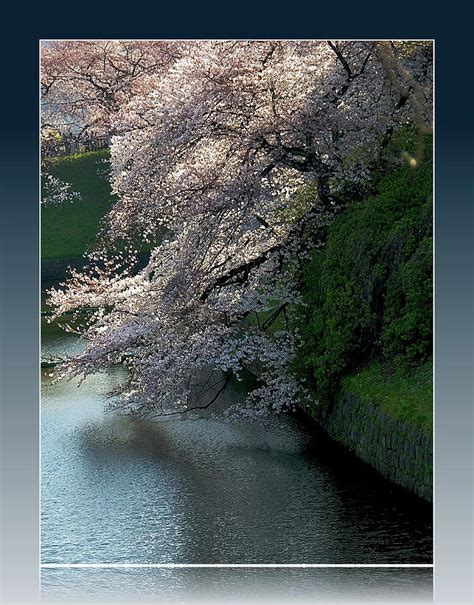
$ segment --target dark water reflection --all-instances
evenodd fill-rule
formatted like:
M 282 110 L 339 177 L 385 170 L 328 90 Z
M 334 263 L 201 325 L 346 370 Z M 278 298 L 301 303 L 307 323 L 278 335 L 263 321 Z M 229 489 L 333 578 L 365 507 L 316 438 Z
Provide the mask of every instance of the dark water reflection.
M 106 391 L 123 377 L 120 368 L 87 379 L 79 389 L 76 382 L 51 384 L 51 377 L 43 375 L 42 394 L 42 560 L 46 563 L 150 562 L 155 563 L 431 563 L 431 509 L 377 477 L 372 471 L 328 446 L 322 437 L 293 417 L 276 417 L 265 425 L 246 423 L 235 424 L 213 419 L 156 422 L 136 421 L 103 411 Z M 43 333 L 43 350 L 50 354 L 63 354 L 80 346 L 76 340 L 49 326 Z M 46 586 L 62 585 L 62 571 L 46 571 Z M 130 575 L 113 572 L 126 583 Z M 74 578 L 85 577 L 77 569 Z M 226 397 L 235 398 L 239 394 L 231 392 Z M 94 574 L 98 581 L 107 575 Z
M 207 603 L 322 603 L 333 602 L 384 603 L 388 602 L 405 603 L 432 602 L 432 569 L 273 569 L 222 569 L 128 569 L 124 570 L 72 569 L 42 570 L 42 600 L 49 602 L 88 601 L 112 602 Z

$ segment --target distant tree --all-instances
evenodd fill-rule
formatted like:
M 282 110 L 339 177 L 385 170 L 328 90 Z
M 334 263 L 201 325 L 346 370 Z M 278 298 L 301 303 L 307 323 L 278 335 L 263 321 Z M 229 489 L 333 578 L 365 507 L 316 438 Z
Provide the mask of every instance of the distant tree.
M 153 238 L 159 229 L 167 228 L 166 239 L 154 249 L 148 266 L 137 275 L 117 271 L 116 261 L 92 255 L 90 272 L 73 273 L 66 289 L 52 291 L 51 300 L 59 313 L 82 306 L 98 307 L 98 313 L 84 331 L 89 341 L 84 351 L 65 367 L 65 374 L 90 373 L 127 356 L 130 371 L 118 405 L 139 414 L 175 413 L 194 407 L 192 386 L 205 369 L 225 373 L 218 378 L 223 387 L 230 375 L 239 376 L 245 367 L 257 372 L 261 384 L 249 395 L 247 411 L 254 414 L 293 406 L 303 388 L 286 370 L 298 345 L 298 335 L 287 329 L 284 320 L 277 331 L 267 329 L 285 315 L 288 305 L 298 299 L 297 277 L 300 263 L 310 248 L 322 244 L 325 228 L 348 198 L 360 196 L 395 127 L 414 122 L 423 131 L 431 126 L 431 48 L 429 44 L 313 41 L 201 41 L 176 44 L 173 58 L 160 73 L 145 73 L 133 83 L 133 94 L 123 96 L 110 115 L 110 126 L 117 133 L 112 142 L 112 186 L 120 199 L 111 211 L 103 234 L 104 248 L 112 249 L 118 241 Z M 242 319 L 253 317 L 252 327 L 243 330 Z
M 170 65 L 178 57 L 176 43 L 163 41 L 142 41 L 112 40 L 84 41 L 64 40 L 44 42 L 41 51 L 41 97 L 43 105 L 42 123 L 45 128 L 54 128 L 63 133 L 73 134 L 77 137 L 93 133 L 112 134 L 111 117 L 133 92 L 134 83 L 146 74 L 159 73 Z

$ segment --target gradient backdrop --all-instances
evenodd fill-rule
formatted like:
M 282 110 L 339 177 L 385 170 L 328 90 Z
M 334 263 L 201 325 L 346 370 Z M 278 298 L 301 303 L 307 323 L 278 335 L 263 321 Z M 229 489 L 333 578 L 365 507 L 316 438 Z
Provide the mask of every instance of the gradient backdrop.
M 35 602 L 39 597 L 39 366 L 38 60 L 39 38 L 435 38 L 436 44 L 436 401 L 435 598 L 438 603 L 470 603 L 473 595 L 472 573 L 473 497 L 472 403 L 473 319 L 473 142 L 473 54 L 471 40 L 474 9 L 452 4 L 436 13 L 432 4 L 410 4 L 352 3 L 349 8 L 331 3 L 324 7 L 314 3 L 291 5 L 284 12 L 273 3 L 267 11 L 255 2 L 206 10 L 200 5 L 189 8 L 179 5 L 160 7 L 155 13 L 137 4 L 129 13 L 85 2 L 73 7 L 64 5 L 56 11 L 42 6 L 36 9 L 18 5 L 4 9 L 1 66 L 2 111 L 0 149 L 1 190 L 0 319 L 1 341 L 1 459 L 2 603 Z

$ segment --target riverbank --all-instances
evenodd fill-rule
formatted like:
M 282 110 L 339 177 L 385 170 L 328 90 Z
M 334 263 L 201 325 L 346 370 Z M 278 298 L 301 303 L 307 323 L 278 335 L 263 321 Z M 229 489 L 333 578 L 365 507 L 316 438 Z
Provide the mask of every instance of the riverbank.
M 427 423 L 410 420 L 406 417 L 393 415 L 385 406 L 382 398 L 369 401 L 360 394 L 354 384 L 349 382 L 343 388 L 330 409 L 325 408 L 310 412 L 311 415 L 330 437 L 360 459 L 368 464 L 386 478 L 428 502 L 433 501 L 433 434 Z M 399 399 L 403 399 L 402 392 Z
M 406 422 L 397 420 L 383 412 L 378 402 L 362 406 L 359 399 L 351 393 L 347 393 L 337 401 L 331 414 L 322 420 L 322 425 L 327 431 L 329 435 L 375 469 L 383 476 L 427 501 L 432 503 L 432 474 L 433 446 L 432 435 Z
M 294 364 L 294 370 L 305 382 L 316 404 L 310 410 L 330 435 L 389 479 L 427 500 L 432 501 L 432 426 L 433 422 L 432 323 L 432 154 L 426 153 L 425 160 L 414 170 L 406 164 L 389 170 L 373 183 L 373 191 L 365 199 L 351 203 L 329 226 L 325 246 L 313 252 L 305 267 L 302 282 L 302 304 L 296 310 L 296 324 L 302 340 Z M 431 138 L 426 137 L 425 152 L 431 149 Z
M 309 415 L 327 435 L 358 458 L 368 464 L 382 476 L 428 502 L 432 502 L 433 462 L 433 448 L 431 363 L 427 363 L 408 377 L 386 376 L 378 364 L 373 364 L 356 374 L 346 377 L 342 382 L 341 390 L 331 406 L 318 405 L 307 411 Z
M 343 380 L 341 394 L 329 421 L 328 430 L 335 438 L 347 444 L 361 459 L 368 461 L 383 475 L 428 501 L 432 502 L 433 488 L 433 397 L 432 364 L 431 360 L 406 374 L 395 373 L 387 375 L 379 364 L 372 364 L 357 374 Z

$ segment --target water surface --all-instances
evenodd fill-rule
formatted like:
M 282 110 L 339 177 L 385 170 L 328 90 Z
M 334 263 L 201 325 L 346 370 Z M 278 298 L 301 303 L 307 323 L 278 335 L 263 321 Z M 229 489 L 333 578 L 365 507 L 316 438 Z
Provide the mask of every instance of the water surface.
M 52 384 L 51 370 L 42 370 L 42 563 L 150 563 L 431 563 L 431 508 L 378 477 L 370 468 L 333 448 L 311 427 L 288 415 L 277 416 L 264 424 L 227 422 L 218 417 L 195 420 L 135 421 L 116 413 L 103 413 L 107 391 L 123 378 L 123 369 L 117 368 L 89 378 L 78 388 L 77 381 Z M 67 355 L 80 347 L 78 340 L 51 326 L 43 326 L 43 353 Z M 220 405 L 236 400 L 242 394 L 231 388 Z

